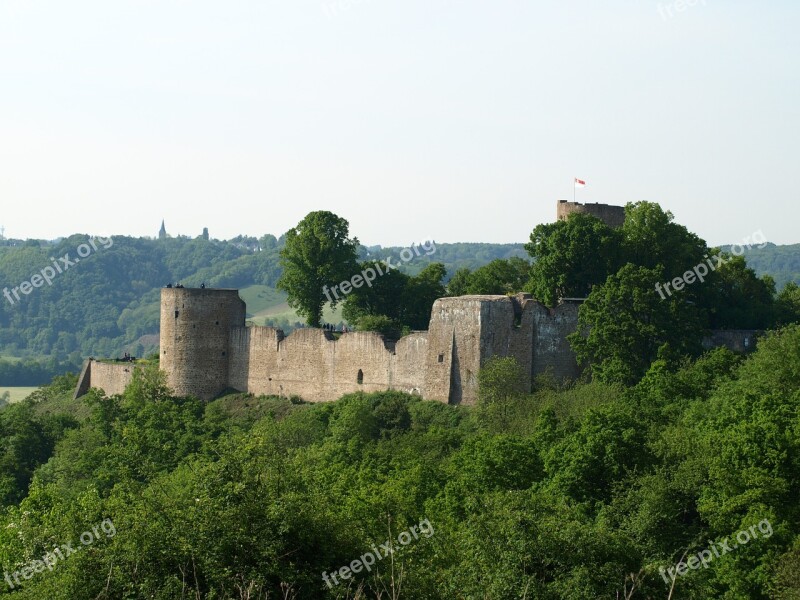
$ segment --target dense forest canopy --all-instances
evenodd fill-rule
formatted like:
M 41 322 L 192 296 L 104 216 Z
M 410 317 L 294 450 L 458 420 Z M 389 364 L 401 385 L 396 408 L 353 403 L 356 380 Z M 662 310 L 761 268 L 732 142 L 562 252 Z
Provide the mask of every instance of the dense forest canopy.
M 768 336 L 747 359 L 720 348 L 674 369 L 656 360 L 637 385 L 608 385 L 598 381 L 557 388 L 543 378 L 532 393 L 517 385 L 519 368 L 512 359 L 493 359 L 480 373 L 480 403 L 475 407 L 450 406 L 395 392 L 349 395 L 335 402 L 310 405 L 294 400 L 232 395 L 207 403 L 172 397 L 157 370 L 140 371 L 124 395 L 105 398 L 93 392 L 77 402 L 70 399 L 74 378 L 61 378 L 26 401 L 0 410 L 0 535 L 1 595 L 22 599 L 200 598 L 205 599 L 527 598 L 590 600 L 597 598 L 739 598 L 788 600 L 800 594 L 800 368 L 800 326 L 790 326 Z

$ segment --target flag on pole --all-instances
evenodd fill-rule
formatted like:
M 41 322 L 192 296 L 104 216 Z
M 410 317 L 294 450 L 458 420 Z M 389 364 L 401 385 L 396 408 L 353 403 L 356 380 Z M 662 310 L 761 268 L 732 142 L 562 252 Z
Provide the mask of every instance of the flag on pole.
M 583 180 L 577 178 L 576 177 L 574 181 L 575 187 L 582 188 L 586 186 L 586 182 Z

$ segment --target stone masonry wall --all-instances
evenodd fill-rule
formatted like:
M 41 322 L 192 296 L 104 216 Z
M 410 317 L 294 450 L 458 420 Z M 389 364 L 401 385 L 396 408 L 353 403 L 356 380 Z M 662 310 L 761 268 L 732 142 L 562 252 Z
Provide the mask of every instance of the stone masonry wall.
M 334 400 L 347 393 L 399 390 L 420 395 L 427 399 L 456 404 L 474 404 L 478 397 L 477 374 L 492 356 L 514 356 L 524 370 L 528 387 L 538 375 L 549 374 L 558 380 L 575 379 L 581 372 L 566 337 L 576 329 L 580 301 L 564 300 L 552 310 L 523 293 L 516 296 L 467 296 L 437 299 L 432 309 L 429 331 L 412 333 L 395 342 L 386 342 L 381 335 L 371 332 L 350 332 L 339 337 L 320 329 L 298 329 L 288 336 L 271 327 L 244 327 L 245 308 L 236 290 L 202 290 L 165 287 L 162 298 L 161 367 L 167 373 L 168 383 L 177 395 L 211 399 L 227 388 L 258 394 L 296 396 L 314 402 Z M 109 363 L 90 360 L 85 364 L 75 391 L 76 398 L 92 387 L 103 389 L 108 395 L 122 393 L 131 380 L 135 366 L 130 363 Z M 759 331 L 716 331 L 703 342 L 706 347 L 726 346 L 740 352 L 753 350 Z
M 113 363 L 100 362 L 95 360 L 89 360 L 84 366 L 75 395 L 78 397 L 87 391 L 91 387 L 102 389 L 107 396 L 123 393 L 127 385 L 131 382 L 135 365 L 129 362 Z
M 500 296 L 467 296 L 438 299 L 433 307 L 429 332 L 429 344 L 424 396 L 429 399 L 452 403 L 475 404 L 478 396 L 477 374 L 489 359 L 495 356 L 513 356 L 524 370 L 528 389 L 536 376 L 548 372 L 558 380 L 574 378 L 579 374 L 578 363 L 565 337 L 577 327 L 578 302 L 565 302 L 551 310 L 524 293 L 514 297 Z
M 702 342 L 704 349 L 709 349 L 723 346 L 736 353 L 748 353 L 754 351 L 756 347 L 758 337 L 763 335 L 764 331 L 754 330 L 713 330 Z
M 477 395 L 477 374 L 481 364 L 482 317 L 492 312 L 491 304 L 504 297 L 492 296 L 467 296 L 455 298 L 440 298 L 433 305 L 428 334 L 428 354 L 424 388 L 426 399 L 436 400 L 453 404 L 474 403 Z
M 520 305 L 519 300 L 503 296 L 484 295 L 437 299 L 433 307 L 429 331 L 429 344 L 424 393 L 425 398 L 455 404 L 473 404 L 477 402 L 478 390 L 477 373 L 492 356 L 515 356 L 527 374 L 531 373 L 533 326 L 530 310 L 526 312 Z
M 205 400 L 214 398 L 228 387 L 229 375 L 229 343 L 232 330 L 245 325 L 245 304 L 239 297 L 237 289 L 162 288 L 161 305 L 160 366 L 167 374 L 167 383 L 178 396 L 192 395 Z
M 559 200 L 557 207 L 557 220 L 566 220 L 570 213 L 582 213 L 589 214 L 596 217 L 604 222 L 611 227 L 621 227 L 625 218 L 624 207 L 612 205 L 596 203 L 591 203 L 583 204 L 576 202 L 571 202 L 564 200 Z
M 566 337 L 577 329 L 579 301 L 563 301 L 552 310 L 538 302 L 532 301 L 533 317 L 533 347 L 532 374 L 534 378 L 545 373 L 551 374 L 557 381 L 562 381 L 577 378 L 580 372 L 576 357 Z
M 359 391 L 371 392 L 395 389 L 422 394 L 422 377 L 427 348 L 427 334 L 417 333 L 404 337 L 395 344 L 385 342 L 381 335 L 371 332 L 355 332 L 343 334 L 337 341 L 331 333 L 320 329 L 298 329 L 285 338 L 280 330 L 267 327 L 234 328 L 230 340 L 229 387 L 257 394 L 269 394 L 285 396 L 297 395 L 308 401 L 325 401 L 337 398 L 344 394 Z

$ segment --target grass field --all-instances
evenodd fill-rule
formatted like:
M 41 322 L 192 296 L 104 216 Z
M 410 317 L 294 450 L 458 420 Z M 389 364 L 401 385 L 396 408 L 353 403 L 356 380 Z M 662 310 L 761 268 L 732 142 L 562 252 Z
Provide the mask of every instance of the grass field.
M 7 391 L 10 393 L 10 403 L 18 402 L 24 399 L 34 391 L 38 389 L 38 387 L 0 387 L 0 395 Z
M 294 309 L 288 306 L 286 302 L 280 304 L 264 310 L 252 316 L 248 316 L 248 320 L 253 322 L 258 325 L 263 325 L 267 319 L 285 319 L 292 324 L 297 321 L 304 322 L 305 320 L 297 315 Z M 339 323 L 342 319 L 340 308 L 333 310 L 326 304 L 323 310 L 323 321 L 330 323 Z
M 295 311 L 286 302 L 286 294 L 269 287 L 260 285 L 240 289 L 239 294 L 247 306 L 247 319 L 257 325 L 264 325 L 267 319 L 285 319 L 292 324 L 297 321 L 304 322 L 303 318 L 299 317 Z M 323 310 L 323 321 L 330 323 L 339 323 L 342 319 L 340 307 L 333 311 L 327 304 Z
M 239 295 L 245 302 L 247 306 L 247 312 L 248 318 L 251 316 L 259 316 L 262 312 L 267 311 L 285 303 L 286 299 L 286 294 L 268 286 L 258 285 L 254 285 L 239 290 Z

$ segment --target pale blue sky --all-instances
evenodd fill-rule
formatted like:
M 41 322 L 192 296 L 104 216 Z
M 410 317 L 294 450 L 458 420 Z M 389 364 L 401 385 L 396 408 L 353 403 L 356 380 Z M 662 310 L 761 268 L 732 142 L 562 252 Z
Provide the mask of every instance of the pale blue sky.
M 351 221 L 351 232 L 366 244 L 405 245 L 417 240 L 524 242 L 535 224 L 553 220 L 557 198 L 571 199 L 573 176 L 588 181 L 577 200 L 618 204 L 644 199 L 656 201 L 711 244 L 735 242 L 759 229 L 774 243 L 798 243 L 800 110 L 800 3 L 784 1 L 697 0 L 693 5 L 654 1 L 370 0 L 257 2 L 0 0 L 0 221 L 9 236 L 50 238 L 75 233 L 155 235 L 163 217 L 171 234 L 197 235 L 207 225 L 213 238 L 285 232 L 311 210 L 328 209 Z

